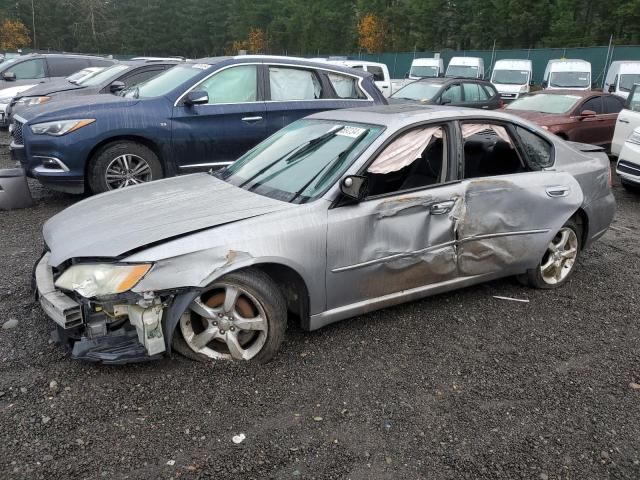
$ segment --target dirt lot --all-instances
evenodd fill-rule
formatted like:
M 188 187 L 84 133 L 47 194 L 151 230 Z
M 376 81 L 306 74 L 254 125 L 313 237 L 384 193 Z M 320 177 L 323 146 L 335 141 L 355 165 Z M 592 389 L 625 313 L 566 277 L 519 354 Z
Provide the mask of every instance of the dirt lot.
M 0 330 L 0 479 L 130 478 L 135 479 L 182 478 L 258 479 L 271 478 L 400 479 L 640 479 L 640 391 L 630 384 L 640 381 L 640 305 L 638 301 L 640 198 L 617 187 L 618 217 L 606 237 L 583 255 L 577 273 L 566 288 L 545 292 L 527 289 L 507 279 L 358 317 L 312 333 L 290 328 L 283 350 L 274 362 L 265 366 L 230 364 L 201 365 L 182 358 L 126 367 L 104 367 L 70 361 L 49 338 L 50 323 L 33 300 L 29 288 L 31 268 L 42 249 L 40 232 L 43 221 L 80 198 L 45 191 L 32 184 L 38 205 L 23 211 L 0 212 L 0 322 L 17 319 L 16 328 Z M 493 295 L 530 299 L 530 304 L 498 300 Z M 1 146 L 0 167 L 12 166 Z M 245 433 L 244 443 L 233 444 L 232 436 Z M 6 133 L 0 133 L 0 143 L 6 143 Z

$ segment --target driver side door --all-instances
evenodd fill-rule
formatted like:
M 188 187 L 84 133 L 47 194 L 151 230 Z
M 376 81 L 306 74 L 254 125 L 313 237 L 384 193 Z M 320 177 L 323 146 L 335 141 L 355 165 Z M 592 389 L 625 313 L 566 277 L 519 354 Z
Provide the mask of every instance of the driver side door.
M 454 243 L 454 219 L 452 213 L 461 201 L 461 187 L 459 183 L 446 183 L 452 158 L 450 128 L 446 123 L 432 128 L 442 131 L 442 137 L 428 139 L 433 130 L 412 130 L 398 134 L 382 151 L 365 170 L 369 183 L 369 196 L 362 201 L 337 206 L 328 211 L 327 264 L 326 282 L 327 294 L 327 310 L 350 306 L 384 296 L 397 297 L 455 278 L 457 274 Z M 394 164 L 394 151 L 411 149 L 413 140 L 417 154 L 406 165 Z M 428 144 L 423 147 L 419 144 L 421 134 Z

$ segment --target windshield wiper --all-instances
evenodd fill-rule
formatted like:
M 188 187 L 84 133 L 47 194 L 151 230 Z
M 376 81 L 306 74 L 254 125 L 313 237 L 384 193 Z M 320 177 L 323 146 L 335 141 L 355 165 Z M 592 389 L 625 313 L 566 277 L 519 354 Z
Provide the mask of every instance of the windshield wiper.
M 316 184 L 316 188 L 320 184 L 331 174 L 334 166 L 339 164 L 340 161 L 353 151 L 353 150 L 368 133 L 370 129 L 364 129 L 354 140 L 350 145 L 341 152 L 331 161 L 321 169 L 307 182 L 299 189 L 289 201 L 292 202 L 302 194 L 316 178 L 323 174 Z
M 340 131 L 346 127 L 344 126 L 339 126 L 314 139 L 312 139 L 296 147 L 282 156 L 275 159 L 246 180 L 238 186 L 242 188 L 257 177 L 261 175 L 280 161 L 284 161 L 288 164 L 283 168 L 267 177 L 265 181 L 270 179 L 279 174 L 291 166 L 295 160 L 301 158 L 304 154 L 309 153 L 317 148 L 335 136 Z M 252 190 L 252 186 L 249 190 Z

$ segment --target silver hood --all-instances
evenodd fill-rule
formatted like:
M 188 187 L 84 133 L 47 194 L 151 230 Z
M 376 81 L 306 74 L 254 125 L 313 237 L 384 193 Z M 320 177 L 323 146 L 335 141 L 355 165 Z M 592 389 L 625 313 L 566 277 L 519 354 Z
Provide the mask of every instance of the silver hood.
M 294 205 L 264 197 L 231 185 L 207 174 L 202 173 L 161 180 L 95 196 L 82 201 L 64 210 L 46 222 L 43 229 L 44 239 L 51 252 L 50 265 L 56 266 L 71 258 L 90 257 L 117 257 L 131 251 L 159 241 L 216 226 L 294 207 Z

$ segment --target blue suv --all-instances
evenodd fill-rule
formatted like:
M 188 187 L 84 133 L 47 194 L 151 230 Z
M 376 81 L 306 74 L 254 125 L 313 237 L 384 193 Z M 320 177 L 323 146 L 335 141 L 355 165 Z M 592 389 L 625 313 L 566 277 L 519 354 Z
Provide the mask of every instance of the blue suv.
M 271 134 L 299 118 L 325 110 L 387 103 L 370 74 L 329 64 L 285 57 L 259 56 L 240 56 L 203 59 L 180 64 L 137 86 L 124 91 L 121 95 L 100 95 L 71 98 L 26 108 L 16 115 L 10 127 L 12 138 L 10 149 L 14 158 L 20 161 L 29 174 L 51 189 L 74 193 L 103 192 L 178 174 L 226 166 Z

